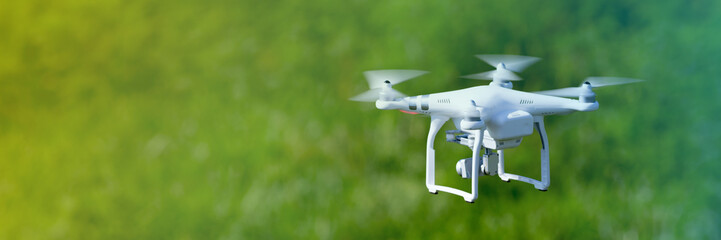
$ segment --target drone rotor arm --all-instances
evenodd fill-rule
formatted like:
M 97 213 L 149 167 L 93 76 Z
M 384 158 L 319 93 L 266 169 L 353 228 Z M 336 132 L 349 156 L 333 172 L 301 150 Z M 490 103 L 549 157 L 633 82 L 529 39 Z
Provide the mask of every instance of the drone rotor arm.
M 552 96 L 565 97 L 578 97 L 581 93 L 582 89 L 579 87 L 570 87 L 566 88 L 556 89 L 551 90 L 539 91 L 533 93 L 539 94 Z

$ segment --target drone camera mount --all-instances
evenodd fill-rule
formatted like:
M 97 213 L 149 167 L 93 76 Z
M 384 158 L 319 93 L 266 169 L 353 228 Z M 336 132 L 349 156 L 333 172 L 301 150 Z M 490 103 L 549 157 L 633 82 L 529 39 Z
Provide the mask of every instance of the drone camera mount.
M 486 175 L 488 175 L 493 176 L 497 174 L 498 170 L 499 155 L 493 152 L 491 149 L 485 148 L 485 153 L 483 156 L 483 163 L 481 167 L 481 171 Z

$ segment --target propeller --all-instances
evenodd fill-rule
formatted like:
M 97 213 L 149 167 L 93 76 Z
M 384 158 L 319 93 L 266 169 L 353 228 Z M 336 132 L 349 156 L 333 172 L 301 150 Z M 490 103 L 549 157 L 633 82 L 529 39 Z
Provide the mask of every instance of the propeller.
M 398 84 L 405 81 L 428 73 L 427 71 L 415 70 L 374 70 L 372 71 L 365 71 L 364 74 L 369 85 L 370 89 L 379 88 L 385 86 L 385 81 L 389 81 L 393 85 Z
M 392 99 L 406 97 L 406 95 L 396 90 L 389 88 L 382 87 L 380 88 L 375 88 L 362 93 L 351 98 L 348 100 L 363 102 L 374 102 L 380 98 L 382 92 L 388 99 Z
M 369 102 L 373 102 L 379 99 L 393 99 L 407 96 L 396 90 L 392 89 L 392 85 L 398 84 L 408 80 L 428 73 L 427 71 L 415 70 L 374 70 L 363 72 L 369 85 L 370 90 L 369 90 L 351 98 L 352 101 Z
M 462 78 L 485 80 L 517 81 L 522 79 L 513 72 L 522 72 L 527 67 L 540 60 L 540 58 L 535 57 L 512 55 L 477 55 L 475 56 L 492 66 L 496 67 L 496 70 L 488 71 L 486 72 L 462 76 Z
M 626 84 L 644 81 L 638 79 L 615 77 L 588 77 L 580 87 L 572 87 L 550 90 L 534 92 L 538 94 L 563 97 L 577 97 L 591 90 L 584 86 L 587 85 L 591 88 L 625 84 Z

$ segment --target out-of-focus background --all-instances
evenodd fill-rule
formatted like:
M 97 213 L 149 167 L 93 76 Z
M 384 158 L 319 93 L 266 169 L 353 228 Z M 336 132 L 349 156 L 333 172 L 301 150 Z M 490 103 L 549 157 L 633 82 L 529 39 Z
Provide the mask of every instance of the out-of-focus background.
M 510 238 L 702 239 L 721 238 L 720 144 L 721 90 L 721 3 L 717 1 L 357 1 L 4 1 L 0 2 L 0 239 L 245 239 Z M 621 76 L 646 79 L 644 83 L 598 89 L 599 111 L 546 118 L 550 141 L 552 184 L 546 193 L 520 182 L 505 183 L 494 177 L 481 178 L 479 199 L 472 205 L 451 194 L 430 195 L 424 185 L 424 150 L 429 118 L 375 109 L 372 103 L 351 102 L 346 99 L 368 89 L 361 72 L 374 69 L 421 69 L 433 72 L 395 88 L 412 95 L 470 87 L 488 82 L 458 79 L 462 75 L 491 70 L 473 54 L 526 54 L 544 59 L 525 71 L 514 88 L 529 91 L 576 86 L 587 76 Z M 438 140 L 438 183 L 467 188 L 469 184 L 455 174 L 455 161 L 470 156 L 469 149 Z M 507 171 L 540 178 L 537 135 L 533 134 L 520 147 L 507 152 Z

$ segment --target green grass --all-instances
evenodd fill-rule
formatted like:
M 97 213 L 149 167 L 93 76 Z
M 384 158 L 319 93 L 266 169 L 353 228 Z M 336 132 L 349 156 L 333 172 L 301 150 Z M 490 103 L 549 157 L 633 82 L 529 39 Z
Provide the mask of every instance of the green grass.
M 721 239 L 721 197 L 718 193 L 721 131 L 716 123 L 721 114 L 721 85 L 717 66 L 721 61 L 721 5 L 713 1 L 666 3 L 652 1 L 554 2 L 499 1 L 473 2 L 398 1 L 388 2 L 287 1 L 275 2 L 231 1 L 194 2 L 190 1 L 6 1 L 0 3 L 0 239 L 257 239 L 498 238 Z M 429 120 L 346 100 L 367 88 L 361 72 L 369 69 L 426 69 L 433 73 L 396 87 L 407 94 L 421 94 L 486 84 L 456 77 L 491 69 L 472 56 L 481 53 L 522 54 L 545 59 L 523 73 L 516 89 L 532 91 L 578 85 L 586 76 L 622 76 L 647 79 L 645 83 L 598 90 L 599 111 L 546 118 L 551 151 L 552 186 L 544 194 L 521 182 L 505 183 L 496 178 L 482 178 L 479 199 L 472 205 L 451 194 L 428 195 L 424 182 L 424 149 Z M 454 171 L 455 162 L 471 151 L 438 141 L 438 182 L 461 187 L 469 186 Z M 511 171 L 538 177 L 538 140 L 533 135 L 520 148 L 509 151 L 508 167 Z

